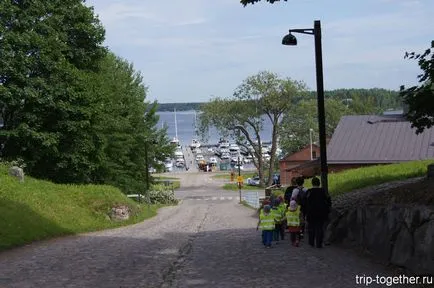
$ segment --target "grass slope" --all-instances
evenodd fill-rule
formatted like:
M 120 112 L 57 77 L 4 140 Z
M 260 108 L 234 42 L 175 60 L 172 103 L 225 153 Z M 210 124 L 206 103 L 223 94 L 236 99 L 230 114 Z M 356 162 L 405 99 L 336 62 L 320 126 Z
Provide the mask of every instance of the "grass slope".
M 394 181 L 417 177 L 425 176 L 427 172 L 427 167 L 429 164 L 434 163 L 434 158 L 433 160 L 417 161 L 406 162 L 397 164 L 381 165 L 372 166 L 347 170 L 337 173 L 329 173 L 328 177 L 329 185 L 329 191 L 331 196 L 335 196 L 358 189 L 366 187 Z M 225 183 L 222 189 L 229 190 L 238 191 L 238 187 L 236 183 Z M 263 190 L 266 188 L 244 185 L 242 190 L 254 190 L 256 189 Z M 311 187 L 311 180 L 306 178 L 304 187 L 309 188 Z M 224 174 L 225 178 L 229 180 L 228 176 Z M 285 190 L 286 186 L 281 189 Z
M 25 178 L 25 183 L 20 183 L 14 178 L 7 175 L 7 167 L 0 165 L 0 250 L 22 245 L 35 241 L 63 235 L 73 234 L 116 227 L 139 222 L 155 215 L 159 206 L 152 206 L 140 205 L 128 198 L 118 189 L 110 186 L 98 185 L 61 185 L 28 177 Z M 128 221 L 122 222 L 114 222 L 107 219 L 108 212 L 114 205 L 128 205 L 133 213 Z
M 365 187 L 376 185 L 384 183 L 411 178 L 425 176 L 427 172 L 427 166 L 434 162 L 434 158 L 433 160 L 418 161 L 414 161 L 396 164 L 371 166 L 362 168 L 348 170 L 338 173 L 333 173 L 329 174 L 329 190 L 331 195 L 334 196 Z

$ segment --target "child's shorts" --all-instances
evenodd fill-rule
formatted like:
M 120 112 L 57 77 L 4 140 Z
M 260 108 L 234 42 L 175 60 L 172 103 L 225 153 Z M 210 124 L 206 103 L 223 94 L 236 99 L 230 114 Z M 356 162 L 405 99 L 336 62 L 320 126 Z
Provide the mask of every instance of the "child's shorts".
M 297 233 L 301 231 L 301 228 L 298 226 L 289 226 L 287 227 L 288 231 L 288 232 Z

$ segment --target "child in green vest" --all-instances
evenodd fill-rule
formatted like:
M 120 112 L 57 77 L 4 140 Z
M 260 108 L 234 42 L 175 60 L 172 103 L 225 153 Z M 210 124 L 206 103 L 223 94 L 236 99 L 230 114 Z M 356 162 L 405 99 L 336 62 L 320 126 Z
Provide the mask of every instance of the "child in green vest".
M 268 199 L 264 199 L 261 204 L 261 206 L 258 210 L 259 219 L 261 218 L 259 217 L 263 214 L 263 210 L 264 206 L 269 205 L 270 203 Z M 262 231 L 262 243 L 265 245 L 264 231 Z
M 259 227 L 262 231 L 263 235 L 263 244 L 268 248 L 272 247 L 271 246 L 272 239 L 273 235 L 273 232 L 275 228 L 275 223 L 274 216 L 270 213 L 271 208 L 269 205 L 265 205 L 263 209 L 262 213 L 260 213 L 260 218 L 258 222 L 257 229 L 257 231 Z
M 301 218 L 300 207 L 295 200 L 291 200 L 288 209 L 286 213 L 287 228 L 289 233 L 290 233 L 290 237 L 292 245 L 298 247 L 299 245 L 299 237 L 301 229 Z
M 278 199 L 280 204 L 279 203 L 278 208 L 281 214 L 281 223 L 279 231 L 281 239 L 284 240 L 286 224 L 286 219 L 285 214 L 287 209 L 287 205 L 284 201 L 283 197 L 281 196 L 280 195 Z
M 279 236 L 281 236 L 280 229 L 281 231 L 282 218 L 283 220 L 281 209 L 280 211 L 279 205 L 280 203 L 278 198 L 276 198 L 272 203 L 271 212 L 270 212 L 273 216 L 275 220 L 275 228 L 273 234 L 273 240 L 277 242 L 279 241 Z

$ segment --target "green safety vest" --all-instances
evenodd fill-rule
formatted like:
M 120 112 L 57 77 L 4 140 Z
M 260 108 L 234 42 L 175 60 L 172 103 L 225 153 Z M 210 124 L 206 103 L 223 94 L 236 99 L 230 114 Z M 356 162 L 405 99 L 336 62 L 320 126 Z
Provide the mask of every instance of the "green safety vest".
M 287 213 L 286 211 L 287 226 L 296 227 L 300 226 L 300 208 L 299 205 L 295 211 L 291 211 L 288 209 Z
M 278 224 L 279 223 L 280 223 L 283 217 L 281 216 L 283 216 L 281 210 L 278 208 L 273 208 L 272 207 L 270 215 L 271 213 Z
M 281 203 L 280 205 L 279 203 L 278 209 L 280 209 L 282 216 L 282 218 L 284 218 L 286 209 L 286 205 L 285 203 Z
M 262 213 L 260 216 L 260 224 L 259 226 L 261 230 L 273 230 L 275 229 L 275 225 L 274 216 L 270 213 L 267 215 L 266 215 Z

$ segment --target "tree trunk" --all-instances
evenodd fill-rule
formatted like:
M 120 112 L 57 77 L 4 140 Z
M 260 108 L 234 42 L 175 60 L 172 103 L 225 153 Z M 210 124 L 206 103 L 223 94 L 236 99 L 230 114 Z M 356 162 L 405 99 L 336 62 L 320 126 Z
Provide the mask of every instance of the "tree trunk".
M 269 173 L 269 177 L 268 181 L 267 186 L 271 186 L 272 182 L 273 182 L 274 166 L 276 155 L 275 156 L 277 148 L 276 146 L 277 144 L 277 135 L 278 119 L 279 118 L 275 117 L 273 122 L 272 135 L 271 153 L 270 162 Z

